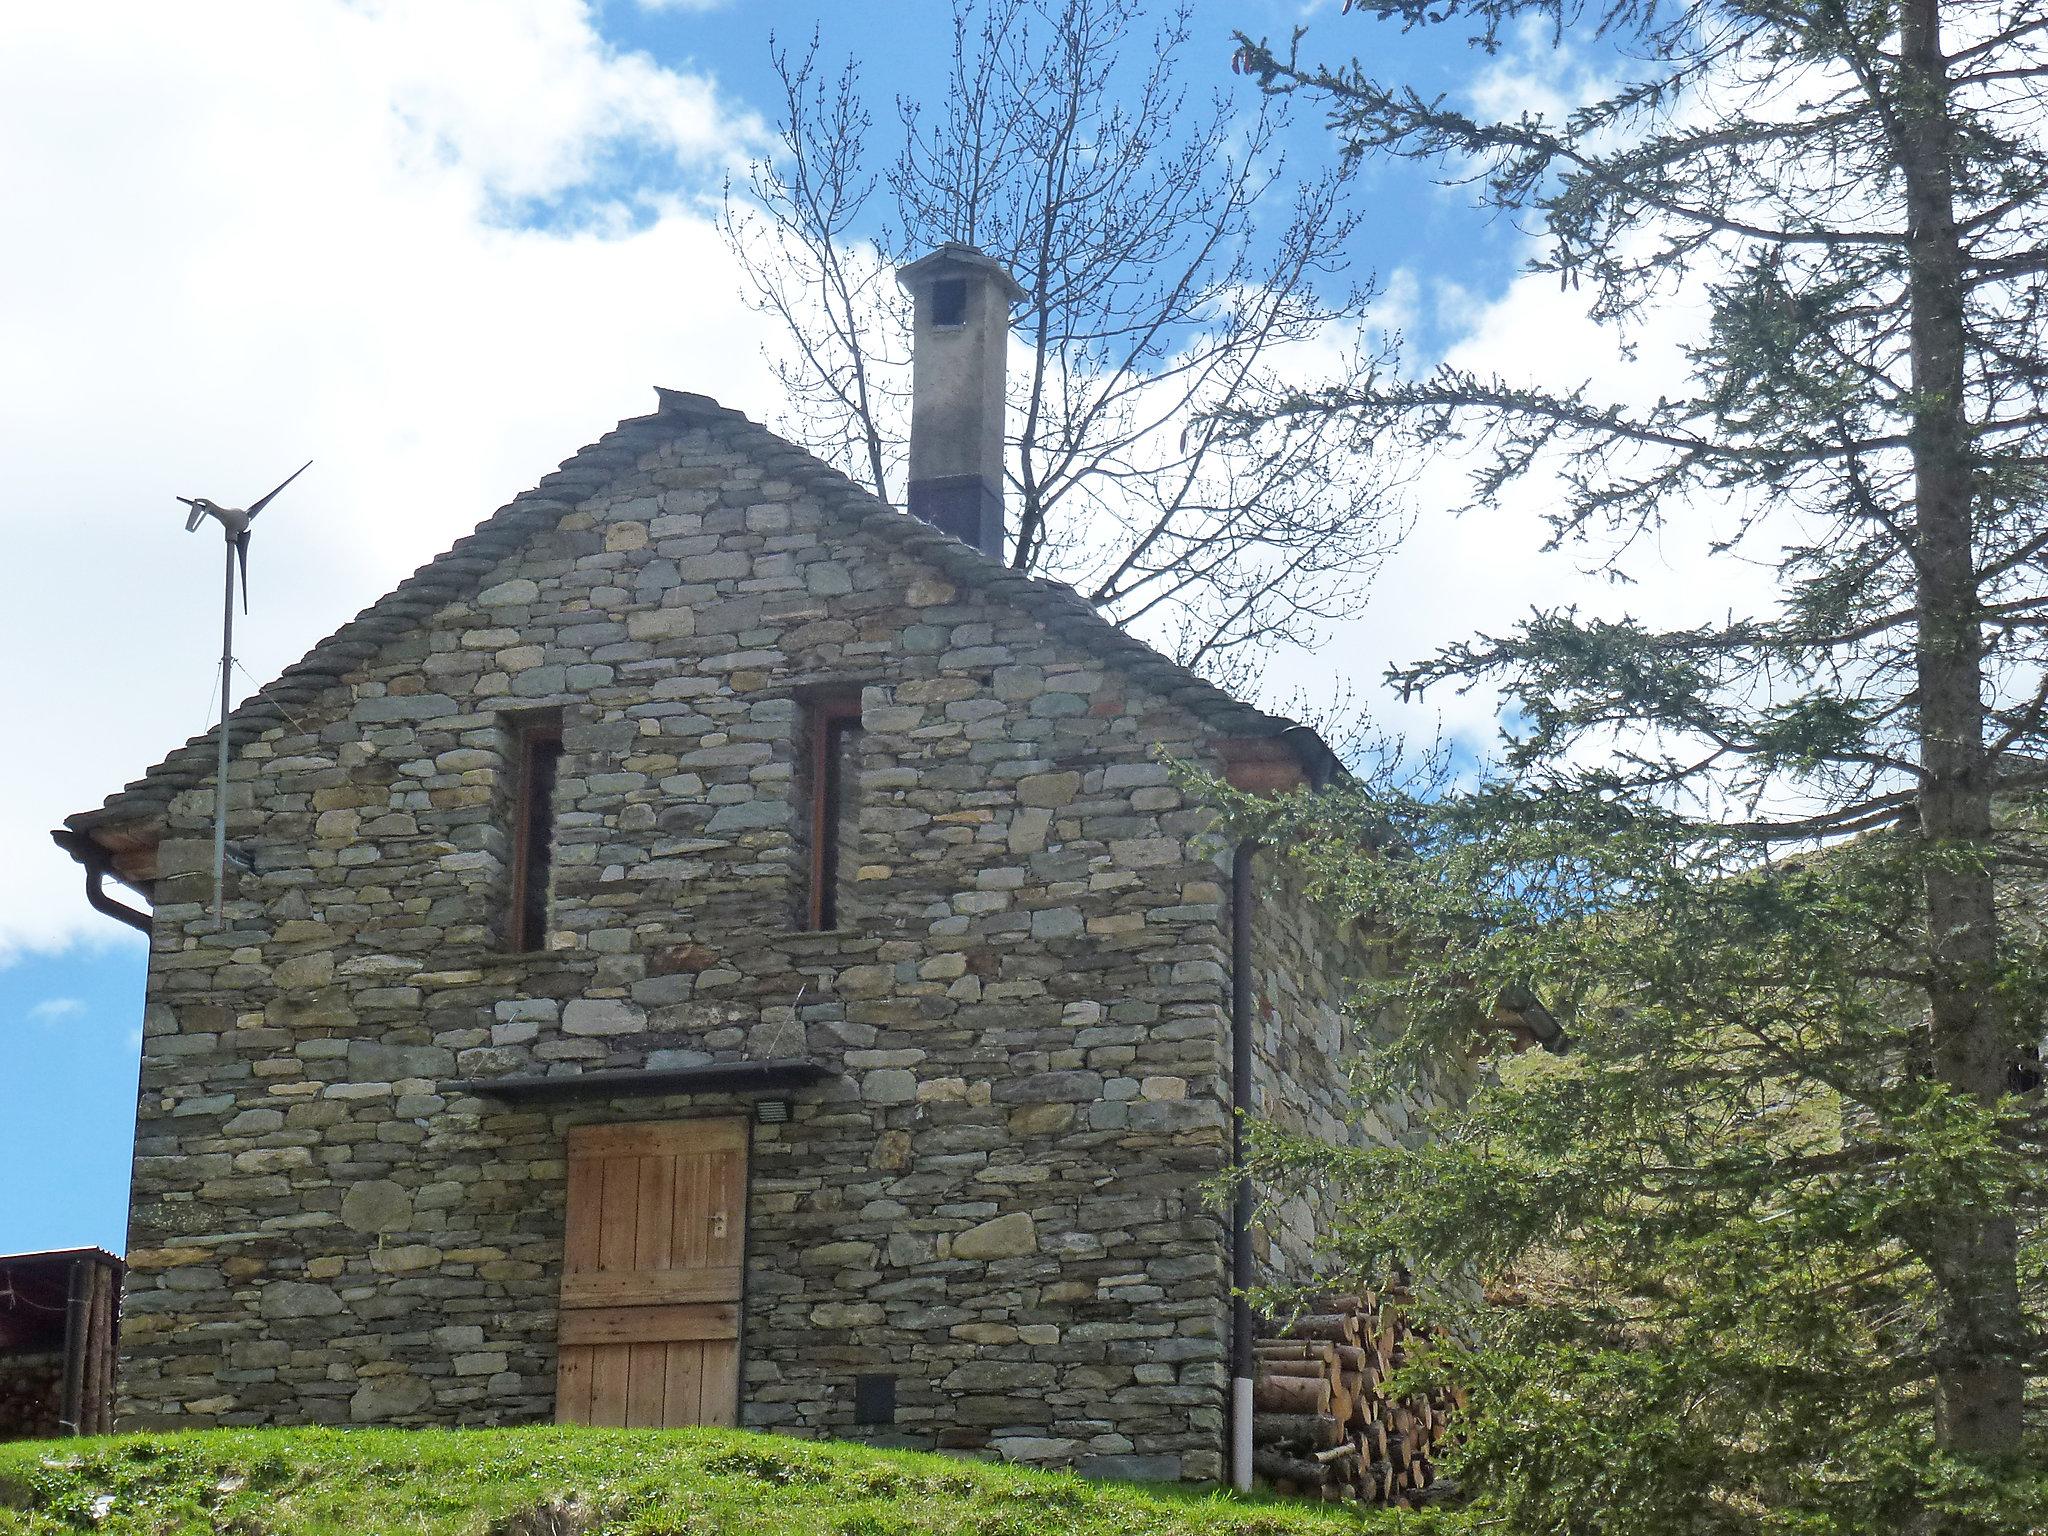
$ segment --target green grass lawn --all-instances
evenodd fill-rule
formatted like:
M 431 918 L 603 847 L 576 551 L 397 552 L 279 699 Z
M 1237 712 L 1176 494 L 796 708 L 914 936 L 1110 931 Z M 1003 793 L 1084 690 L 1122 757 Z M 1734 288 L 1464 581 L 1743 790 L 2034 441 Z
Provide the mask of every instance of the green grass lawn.
M 314 1430 L 217 1431 L 0 1444 L 0 1533 L 98 1531 L 117 1536 L 638 1536 L 756 1533 L 766 1536 L 917 1536 L 927 1533 L 1027 1536 L 1457 1536 L 1468 1528 L 1454 1515 L 1365 1511 L 1189 1490 L 1106 1483 L 934 1456 L 722 1431 L 625 1431 L 541 1427 L 474 1431 Z

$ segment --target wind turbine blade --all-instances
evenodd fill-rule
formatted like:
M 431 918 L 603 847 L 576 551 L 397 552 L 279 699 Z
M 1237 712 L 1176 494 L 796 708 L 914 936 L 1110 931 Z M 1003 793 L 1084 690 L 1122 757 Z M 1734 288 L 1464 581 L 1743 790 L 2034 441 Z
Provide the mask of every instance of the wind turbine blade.
M 236 536 L 235 543 L 240 571 L 245 615 L 248 611 L 247 560 L 250 539 L 250 533 L 246 529 Z
M 190 510 L 185 527 L 186 532 L 194 531 L 204 519 L 205 511 L 199 502 L 193 498 L 176 498 L 188 506 Z
M 251 520 L 262 511 L 269 502 L 309 467 L 312 461 L 309 460 L 283 482 L 248 508 L 246 514 Z

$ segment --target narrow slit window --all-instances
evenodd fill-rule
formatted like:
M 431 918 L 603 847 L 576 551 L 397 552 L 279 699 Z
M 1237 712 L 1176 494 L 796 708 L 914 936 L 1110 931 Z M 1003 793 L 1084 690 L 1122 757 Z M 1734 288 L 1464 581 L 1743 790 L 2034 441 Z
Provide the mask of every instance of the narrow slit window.
M 842 915 L 842 891 L 853 868 L 852 851 L 857 830 L 859 809 L 858 781 L 862 732 L 858 697 L 836 696 L 813 701 L 809 709 L 807 784 L 809 793 L 807 886 L 804 916 L 807 929 L 824 930 L 839 927 Z
M 513 724 L 516 783 L 512 806 L 513 854 L 508 948 L 517 951 L 537 951 L 545 946 L 548 927 L 549 894 L 554 836 L 554 795 L 563 748 L 560 718 L 551 716 L 517 719 Z

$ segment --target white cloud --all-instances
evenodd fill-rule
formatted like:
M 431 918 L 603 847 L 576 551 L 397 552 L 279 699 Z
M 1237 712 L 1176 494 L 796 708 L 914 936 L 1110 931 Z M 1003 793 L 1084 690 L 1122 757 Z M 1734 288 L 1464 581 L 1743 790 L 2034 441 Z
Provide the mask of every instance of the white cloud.
M 652 383 L 703 390 L 759 416 L 772 402 L 750 317 L 699 193 L 757 131 L 706 80 L 606 46 L 579 0 L 362 0 L 228 0 L 197 7 L 125 3 L 31 8 L 11 17 L 0 73 L 0 196 L 10 235 L 0 246 L 0 445 L 9 576 L 0 636 L 8 644 L 13 750 L 0 757 L 0 836 L 11 878 L 0 886 L 0 956 L 110 927 L 84 905 L 77 873 L 46 835 L 208 724 L 217 638 L 217 538 L 185 536 L 176 496 L 254 497 L 310 456 L 317 462 L 260 523 L 250 573 L 255 608 L 237 643 L 248 673 L 263 680 L 619 417 L 652 409 Z M 514 218 L 536 205 L 573 212 L 573 228 Z M 630 156 L 636 190 L 612 197 L 613 168 Z
M 30 1007 L 28 1017 L 32 1022 L 51 1023 L 67 1018 L 81 1015 L 86 1011 L 84 1003 L 79 999 L 68 997 L 52 997 L 40 1001 Z
M 1524 16 L 1504 34 L 1501 50 L 1473 73 L 1465 90 L 1473 108 L 1484 120 L 1515 121 L 1529 115 L 1559 126 L 1575 108 L 1604 94 L 1612 83 L 1570 39 L 1556 40 L 1553 23 L 1535 12 Z

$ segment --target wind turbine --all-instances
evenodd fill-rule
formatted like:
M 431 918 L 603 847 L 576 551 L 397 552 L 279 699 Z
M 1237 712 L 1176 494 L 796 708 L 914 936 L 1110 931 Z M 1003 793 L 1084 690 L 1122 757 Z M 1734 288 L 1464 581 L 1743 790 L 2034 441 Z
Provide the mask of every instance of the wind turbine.
M 191 508 L 184 530 L 194 532 L 208 515 L 222 523 L 226 543 L 222 654 L 220 677 L 221 714 L 219 731 L 214 849 L 214 928 L 224 928 L 224 882 L 228 804 L 229 737 L 228 722 L 231 705 L 231 670 L 233 662 L 233 603 L 237 566 L 241 572 L 244 608 L 247 612 L 247 560 L 252 522 L 276 496 L 311 465 L 312 460 L 246 509 L 225 508 L 206 498 L 175 498 Z

